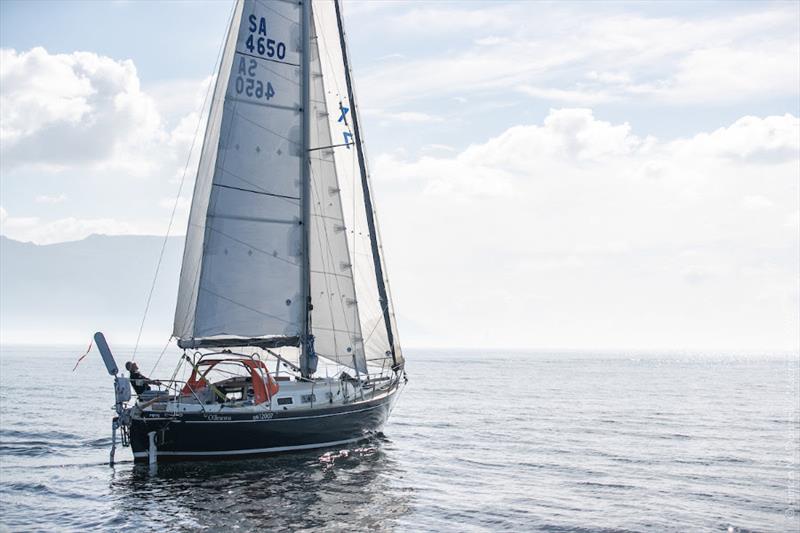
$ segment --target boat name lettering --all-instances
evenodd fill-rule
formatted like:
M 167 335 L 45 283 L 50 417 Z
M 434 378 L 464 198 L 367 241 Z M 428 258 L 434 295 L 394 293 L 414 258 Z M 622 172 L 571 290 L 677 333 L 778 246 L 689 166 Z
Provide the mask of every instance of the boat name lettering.
M 214 414 L 207 414 L 206 418 L 211 421 L 229 421 L 232 419 L 231 416 L 222 416 Z

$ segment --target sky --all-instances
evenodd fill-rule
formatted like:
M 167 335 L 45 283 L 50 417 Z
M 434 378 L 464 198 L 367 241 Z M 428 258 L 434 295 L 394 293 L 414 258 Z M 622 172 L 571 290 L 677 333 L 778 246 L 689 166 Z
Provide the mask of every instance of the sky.
M 799 350 L 800 324 L 800 2 L 432 2 L 346 1 L 344 11 L 355 82 L 401 340 L 411 346 L 515 347 L 595 349 Z M 41 245 L 81 239 L 93 233 L 164 235 L 185 172 L 172 234 L 184 233 L 193 180 L 190 146 L 202 132 L 200 115 L 231 7 L 229 1 L 3 2 L 0 14 L 0 234 Z

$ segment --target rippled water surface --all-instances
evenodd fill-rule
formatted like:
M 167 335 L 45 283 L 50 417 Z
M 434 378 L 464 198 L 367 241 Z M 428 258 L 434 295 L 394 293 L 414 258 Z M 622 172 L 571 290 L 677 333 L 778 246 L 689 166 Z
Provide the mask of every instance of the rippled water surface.
M 81 348 L 4 347 L 0 356 L 0 530 L 136 530 L 181 531 L 266 530 L 535 531 L 800 531 L 798 423 L 798 369 L 796 357 L 743 357 L 610 354 L 408 351 L 410 381 L 380 439 L 354 446 L 253 460 L 164 464 L 153 470 L 132 463 L 129 449 L 118 449 L 116 467 L 107 467 L 113 399 L 112 384 L 96 352 L 89 355 L 74 374 L 70 372 Z M 138 357 L 147 371 L 158 354 L 147 351 Z M 127 355 L 118 349 L 118 361 Z

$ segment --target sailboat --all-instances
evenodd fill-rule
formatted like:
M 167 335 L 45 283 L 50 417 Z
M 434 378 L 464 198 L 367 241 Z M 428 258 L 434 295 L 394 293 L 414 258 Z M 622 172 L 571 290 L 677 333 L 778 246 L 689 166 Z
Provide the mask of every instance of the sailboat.
M 152 380 L 133 402 L 130 379 L 121 374 L 102 332 L 94 336 L 115 386 L 117 415 L 113 421 L 112 464 L 118 431 L 137 461 L 255 455 L 327 447 L 360 441 L 379 432 L 407 380 L 377 223 L 352 80 L 340 1 L 236 0 L 221 57 L 198 167 L 184 249 L 173 332 L 182 353 L 171 378 Z

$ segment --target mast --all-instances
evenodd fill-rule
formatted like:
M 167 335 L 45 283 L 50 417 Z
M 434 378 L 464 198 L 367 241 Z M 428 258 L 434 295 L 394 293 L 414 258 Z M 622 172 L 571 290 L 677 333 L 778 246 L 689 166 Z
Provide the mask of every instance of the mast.
M 301 5 L 302 12 L 301 19 L 301 46 L 302 50 L 301 73 L 303 126 L 301 156 L 302 206 L 303 218 L 302 222 L 303 264 L 302 299 L 304 307 L 300 362 L 302 376 L 308 378 L 316 369 L 316 358 L 313 352 L 313 342 L 311 324 L 310 260 L 310 228 L 311 224 L 310 179 L 311 181 L 309 152 L 310 146 L 310 72 L 311 68 L 310 43 L 311 0 L 302 0 Z
M 381 306 L 387 332 L 387 336 L 393 361 L 393 368 L 397 370 L 397 359 L 387 292 L 377 237 L 377 231 L 374 212 L 361 135 L 358 120 L 358 116 L 352 82 L 340 4 L 340 0 L 334 0 L 337 23 L 344 67 L 348 99 L 350 104 L 354 138 L 359 166 L 370 240 L 379 297 L 379 302 Z

